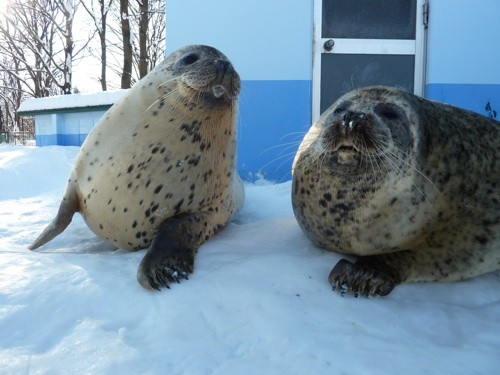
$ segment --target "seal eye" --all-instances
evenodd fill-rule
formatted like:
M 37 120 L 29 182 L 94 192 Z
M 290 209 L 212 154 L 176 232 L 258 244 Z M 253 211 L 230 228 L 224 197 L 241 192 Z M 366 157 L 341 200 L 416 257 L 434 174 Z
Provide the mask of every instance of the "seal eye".
M 390 109 L 383 112 L 382 115 L 383 116 L 389 119 L 397 119 L 399 117 L 398 113 Z
M 402 117 L 399 109 L 396 107 L 391 105 L 385 104 L 380 104 L 382 105 L 377 105 L 374 110 L 378 115 L 385 118 L 389 120 L 396 120 Z
M 190 65 L 196 62 L 199 58 L 199 56 L 198 55 L 194 53 L 191 53 L 182 58 L 182 61 L 184 65 Z
M 334 115 L 338 115 L 343 113 L 350 107 L 352 103 L 349 101 L 342 101 L 333 112 Z

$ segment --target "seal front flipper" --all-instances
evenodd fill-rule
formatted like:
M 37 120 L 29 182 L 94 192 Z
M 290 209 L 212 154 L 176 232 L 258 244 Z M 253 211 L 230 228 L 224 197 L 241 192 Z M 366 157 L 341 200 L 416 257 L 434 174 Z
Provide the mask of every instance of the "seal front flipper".
M 162 287 L 170 288 L 168 284 L 174 281 L 178 282 L 182 279 L 187 279 L 189 274 L 193 272 L 195 255 L 202 241 L 202 228 L 198 225 L 201 221 L 201 213 L 194 214 L 181 214 L 165 220 L 160 226 L 157 231 L 150 247 L 147 251 L 139 266 L 137 277 L 140 284 L 147 289 L 154 289 L 158 290 Z
M 37 239 L 27 248 L 33 250 L 45 244 L 64 231 L 70 223 L 75 212 L 79 212 L 79 200 L 74 185 L 68 185 L 56 216 Z
M 355 297 L 362 295 L 369 297 L 388 295 L 394 288 L 397 285 L 403 282 L 406 277 L 402 272 L 402 267 L 398 267 L 394 262 L 398 263 L 399 253 L 407 253 L 405 250 L 398 253 L 361 257 L 355 264 L 345 259 L 341 259 L 332 270 L 328 279 L 334 290 L 339 289 L 343 297 L 348 292 L 354 294 Z

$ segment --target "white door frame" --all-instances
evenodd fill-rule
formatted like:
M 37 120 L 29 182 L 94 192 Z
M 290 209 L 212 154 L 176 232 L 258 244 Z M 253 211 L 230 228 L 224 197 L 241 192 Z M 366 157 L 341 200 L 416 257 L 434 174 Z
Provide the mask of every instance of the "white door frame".
M 422 96 L 425 88 L 426 60 L 427 28 L 428 18 L 429 0 L 417 0 L 416 11 L 416 31 L 415 40 L 352 39 L 335 38 L 335 45 L 332 52 L 326 51 L 323 46 L 326 41 L 331 38 L 322 38 L 322 4 L 323 0 L 313 0 L 313 56 L 312 105 L 312 111 L 313 123 L 320 117 L 321 73 L 321 54 L 326 53 L 349 54 L 384 54 L 407 55 L 415 55 L 414 88 L 414 93 L 418 95 Z

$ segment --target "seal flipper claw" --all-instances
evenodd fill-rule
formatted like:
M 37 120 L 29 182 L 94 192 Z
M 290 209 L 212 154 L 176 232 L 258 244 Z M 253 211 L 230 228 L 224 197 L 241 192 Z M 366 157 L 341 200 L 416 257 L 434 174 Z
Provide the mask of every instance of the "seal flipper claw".
M 187 279 L 187 274 L 193 272 L 194 258 L 194 252 L 188 249 L 152 247 L 151 246 L 148 250 L 139 267 L 137 278 L 139 282 L 144 288 L 160 290 L 162 288 L 170 289 L 170 283 L 175 282 L 179 283 L 183 279 Z M 175 251 L 179 251 L 183 253 L 182 255 L 178 254 L 174 256 Z
M 158 290 L 159 291 L 161 290 L 158 286 L 153 278 L 149 275 L 147 275 L 147 279 L 151 288 L 154 289 Z
M 341 286 L 340 292 L 342 297 L 344 297 L 347 292 L 349 289 L 349 288 L 348 284 L 344 283 Z
M 341 285 L 341 296 L 344 296 L 348 292 L 353 293 L 357 298 L 360 294 L 367 296 L 384 296 L 390 293 L 398 283 L 383 273 L 373 269 L 364 266 L 358 263 L 355 264 L 345 259 L 341 259 L 332 270 L 329 276 L 329 281 L 332 285 L 334 290 L 336 285 Z
M 338 287 L 338 282 L 339 281 L 335 280 L 331 283 L 332 285 L 332 290 L 335 291 Z

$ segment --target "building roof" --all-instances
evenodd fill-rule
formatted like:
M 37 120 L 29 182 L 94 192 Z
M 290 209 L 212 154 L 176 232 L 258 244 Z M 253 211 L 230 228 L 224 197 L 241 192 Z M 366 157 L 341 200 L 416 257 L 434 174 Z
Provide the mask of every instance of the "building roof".
M 76 94 L 46 97 L 42 98 L 30 98 L 23 101 L 19 107 L 18 111 L 21 116 L 29 116 L 44 113 L 67 112 L 78 112 L 92 110 L 106 109 L 112 106 L 116 101 L 122 97 L 127 90 L 116 90 L 114 91 L 109 91 L 86 94 Z

